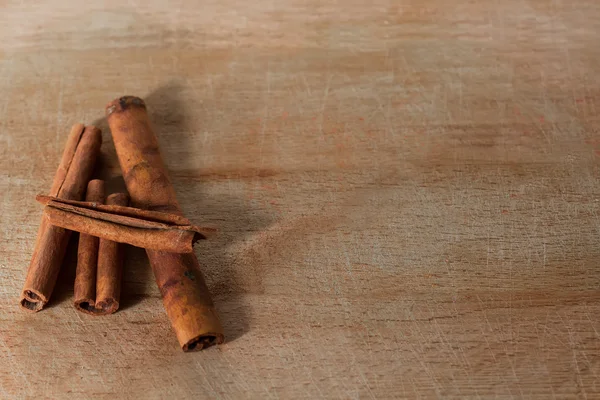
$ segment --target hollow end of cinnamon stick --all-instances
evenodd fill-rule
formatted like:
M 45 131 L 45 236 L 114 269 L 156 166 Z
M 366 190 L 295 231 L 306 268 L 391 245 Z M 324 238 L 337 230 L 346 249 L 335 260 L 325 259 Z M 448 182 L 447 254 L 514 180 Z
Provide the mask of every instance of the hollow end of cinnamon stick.
M 125 111 L 129 108 L 135 107 L 146 108 L 144 100 L 135 96 L 131 96 L 123 96 L 116 99 L 107 104 L 106 109 L 106 115 L 108 116 L 114 113 Z
M 21 301 L 20 299 L 20 304 L 23 309 L 27 311 L 34 312 L 40 311 L 44 306 L 48 300 L 42 293 L 30 288 L 23 291 Z
M 199 351 L 210 346 L 218 344 L 222 344 L 224 341 L 224 335 L 219 333 L 207 333 L 194 338 L 189 341 L 182 346 L 183 351 L 186 352 Z
M 52 226 L 42 219 L 39 230 L 34 251 L 27 274 L 19 302 L 22 309 L 31 312 L 37 312 L 42 310 L 48 302 L 54 288 L 70 236 L 71 232 L 58 227 Z
M 79 311 L 88 314 L 92 315 L 96 315 L 95 310 L 94 300 L 92 299 L 81 299 L 74 302 L 74 307 Z
M 106 315 L 111 314 L 115 312 L 119 309 L 119 302 L 114 298 L 108 298 L 103 300 L 96 303 L 95 308 L 95 312 L 94 310 L 95 315 Z

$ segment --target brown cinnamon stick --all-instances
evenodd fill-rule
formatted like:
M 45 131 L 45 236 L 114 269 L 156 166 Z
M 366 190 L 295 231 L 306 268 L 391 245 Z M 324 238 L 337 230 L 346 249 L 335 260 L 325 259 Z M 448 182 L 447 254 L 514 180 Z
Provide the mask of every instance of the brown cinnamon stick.
M 100 315 L 111 314 L 118 310 L 119 306 L 122 274 L 122 245 L 117 242 L 105 239 L 100 239 L 98 255 L 98 264 L 96 286 L 96 297 L 95 312 Z M 115 193 L 108 196 L 106 203 L 112 205 L 126 206 L 130 198 L 124 193 Z
M 48 301 L 54 288 L 70 236 L 70 231 L 49 224 L 46 218 L 42 218 L 33 254 L 22 293 L 20 303 L 23 309 L 35 312 L 41 310 Z M 81 124 L 76 124 L 72 128 L 67 141 L 63 155 L 50 190 L 51 195 L 59 198 L 81 200 L 88 182 L 92 173 L 101 143 L 101 134 L 100 130 L 92 126 L 85 127 Z
M 145 104 L 141 98 L 129 96 L 119 98 L 108 104 L 106 109 L 108 121 L 126 185 L 134 207 L 177 214 L 182 214 L 160 153 L 157 140 L 150 126 Z M 162 295 L 164 306 L 183 351 L 199 350 L 214 343 L 221 343 L 224 339 L 223 330 L 200 269 L 198 261 L 193 253 L 179 254 L 148 249 L 147 253 L 158 285 Z
M 104 205 L 100 203 L 63 200 L 48 196 L 37 195 L 36 200 L 46 205 L 44 215 L 52 225 L 114 241 L 148 249 L 182 253 L 193 252 L 193 243 L 200 239 L 204 239 L 216 230 L 209 228 L 203 228 L 191 225 L 190 221 L 179 215 L 115 205 Z
M 96 289 L 96 276 L 98 257 L 99 238 L 88 234 L 81 233 L 79 238 L 76 274 L 74 289 L 74 305 L 76 309 L 82 312 L 90 314 L 94 314 L 95 309 Z M 104 202 L 104 181 L 100 180 L 93 180 L 88 183 L 86 194 L 86 201 L 91 202 L 100 203 Z

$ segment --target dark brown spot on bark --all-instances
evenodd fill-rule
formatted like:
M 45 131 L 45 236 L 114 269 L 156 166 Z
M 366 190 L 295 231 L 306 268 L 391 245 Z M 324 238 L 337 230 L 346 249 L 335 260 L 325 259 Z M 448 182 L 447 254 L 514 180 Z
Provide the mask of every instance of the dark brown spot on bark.
M 185 271 L 184 275 L 189 279 L 193 281 L 195 281 L 195 276 L 193 272 L 188 270 L 189 271 Z
M 166 292 L 169 288 L 177 285 L 181 283 L 182 282 L 178 279 L 170 279 L 160 286 L 161 293 L 166 293 Z

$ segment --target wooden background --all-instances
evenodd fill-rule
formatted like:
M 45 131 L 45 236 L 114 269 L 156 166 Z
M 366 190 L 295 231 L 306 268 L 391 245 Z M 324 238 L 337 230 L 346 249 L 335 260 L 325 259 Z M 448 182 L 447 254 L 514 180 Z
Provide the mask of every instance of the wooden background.
M 410 1 L 196 1 L 3 2 L 0 17 L 0 393 L 1 399 L 56 398 L 132 399 L 437 398 L 600 398 L 600 80 L 600 3 L 594 0 Z M 192 222 L 218 224 L 220 236 L 195 248 L 226 330 L 227 344 L 198 353 L 182 354 L 171 330 L 143 250 L 128 249 L 123 293 L 124 309 L 111 317 L 95 318 L 75 312 L 72 306 L 73 255 L 67 258 L 50 307 L 34 316 L 19 310 L 18 303 L 42 210 L 33 197 L 48 190 L 71 124 L 97 122 L 104 130 L 103 159 L 98 173 L 117 191 L 122 183 L 111 138 L 102 118 L 106 102 L 126 93 L 145 97 L 182 207 Z

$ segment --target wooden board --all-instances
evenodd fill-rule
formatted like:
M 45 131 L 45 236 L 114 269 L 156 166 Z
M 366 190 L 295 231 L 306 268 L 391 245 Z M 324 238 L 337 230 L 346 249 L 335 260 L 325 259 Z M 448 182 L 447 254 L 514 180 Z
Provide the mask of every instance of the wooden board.
M 357 1 L 153 2 L 69 2 L 56 0 L 42 5 L 5 1 L 0 14 L 0 316 L 0 398 L 89 398 L 100 399 L 257 398 L 598 398 L 600 394 L 600 162 L 599 3 L 595 1 Z M 125 93 L 145 97 L 182 207 L 192 222 L 218 224 L 221 234 L 195 248 L 226 330 L 227 344 L 198 353 L 182 354 L 171 330 L 143 250 L 128 249 L 123 292 L 124 309 L 111 317 L 95 318 L 77 313 L 72 306 L 73 255 L 66 262 L 50 308 L 31 316 L 17 306 L 42 210 L 33 197 L 48 190 L 71 124 L 97 122 L 104 130 L 102 171 L 112 191 L 123 187 L 111 137 L 102 118 L 105 103 Z

